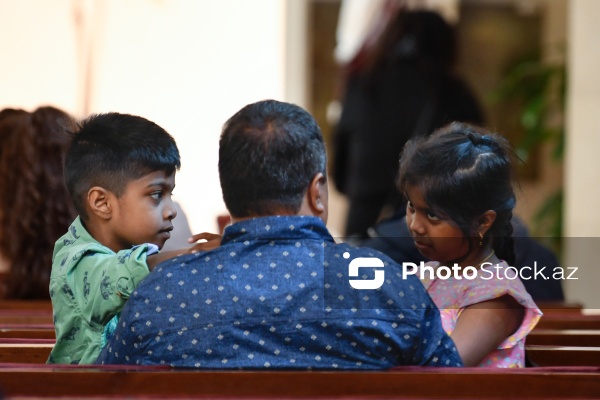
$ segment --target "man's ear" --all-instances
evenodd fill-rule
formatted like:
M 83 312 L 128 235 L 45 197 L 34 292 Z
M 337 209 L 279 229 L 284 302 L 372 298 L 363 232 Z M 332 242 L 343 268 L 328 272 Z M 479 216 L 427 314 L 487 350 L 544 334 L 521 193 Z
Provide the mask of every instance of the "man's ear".
M 109 220 L 112 215 L 112 198 L 111 193 L 107 190 L 98 186 L 96 186 L 91 188 L 88 192 L 87 199 L 88 205 L 90 212 L 94 214 L 100 218 L 105 220 Z
M 492 210 L 489 210 L 484 213 L 478 218 L 478 232 L 484 236 L 493 224 L 496 218 L 496 212 Z
M 328 203 L 328 190 L 326 178 L 323 173 L 319 172 L 312 179 L 307 192 L 308 200 L 308 204 L 313 212 L 314 215 L 327 219 Z

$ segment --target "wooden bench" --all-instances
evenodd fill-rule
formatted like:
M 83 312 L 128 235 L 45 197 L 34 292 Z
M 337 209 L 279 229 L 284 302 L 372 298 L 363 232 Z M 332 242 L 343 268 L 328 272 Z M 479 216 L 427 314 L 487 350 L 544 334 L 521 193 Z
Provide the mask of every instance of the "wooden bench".
M 37 364 L 45 364 L 54 345 L 53 343 L 41 343 L 37 342 L 35 343 L 0 343 L 0 363 L 14 363 Z
M 583 347 L 561 346 L 527 345 L 526 348 L 526 354 L 529 361 L 535 366 L 593 366 L 600 367 L 600 347 Z
M 600 366 L 600 347 L 583 347 L 561 346 L 533 345 L 528 345 L 526 348 L 527 357 L 536 365 L 541 366 Z M 54 340 L 43 340 L 18 339 L 0 343 L 0 363 L 23 363 L 40 364 L 45 363 L 54 344 Z
M 0 326 L 0 339 L 9 338 L 37 339 L 55 339 L 55 331 L 54 327 L 48 328 L 41 328 L 29 327 L 26 325 L 23 327 L 4 327 Z
M 52 312 L 52 305 L 50 300 L 0 300 L 0 311 L 9 310 L 28 310 L 43 311 Z
M 12 324 L 13 325 L 38 325 L 42 324 L 49 325 L 53 324 L 53 316 L 51 311 L 45 310 L 0 310 L 0 325 Z
M 578 303 L 558 302 L 546 302 L 542 301 L 540 302 L 536 302 L 537 305 L 544 314 L 581 314 L 584 308 L 582 304 Z
M 561 315 L 551 314 L 545 314 L 536 325 L 535 330 L 544 329 L 561 329 L 574 330 L 578 329 L 591 330 L 600 330 L 600 315 L 565 314 Z
M 553 399 L 592 399 L 600 395 L 600 368 L 538 368 L 510 370 L 471 368 L 462 369 L 409 367 L 381 372 L 240 371 L 210 371 L 123 367 L 79 367 L 25 366 L 0 366 L 0 387 L 7 397 L 108 397 L 180 398 L 184 397 L 207 398 L 295 398 L 314 399 L 337 398 L 367 399 L 384 398 L 391 399 L 458 398 L 495 399 L 518 398 Z
M 528 334 L 526 341 L 526 345 L 552 345 L 567 346 L 590 347 L 600 347 L 600 330 L 554 330 L 536 329 Z

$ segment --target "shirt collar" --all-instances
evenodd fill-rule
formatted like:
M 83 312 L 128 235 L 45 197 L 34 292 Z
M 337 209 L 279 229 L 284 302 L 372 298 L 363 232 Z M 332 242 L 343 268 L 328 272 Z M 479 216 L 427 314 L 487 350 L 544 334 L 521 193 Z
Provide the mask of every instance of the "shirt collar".
M 87 243 L 91 242 L 101 244 L 95 240 L 87 230 L 84 226 L 79 215 L 78 215 L 69 228 L 69 232 L 73 239 L 80 239 Z
M 260 217 L 244 220 L 227 227 L 224 232 L 222 243 L 258 240 L 290 239 L 306 239 L 325 240 L 331 242 L 335 242 L 321 219 L 317 217 L 307 216 L 268 216 L 266 217 Z

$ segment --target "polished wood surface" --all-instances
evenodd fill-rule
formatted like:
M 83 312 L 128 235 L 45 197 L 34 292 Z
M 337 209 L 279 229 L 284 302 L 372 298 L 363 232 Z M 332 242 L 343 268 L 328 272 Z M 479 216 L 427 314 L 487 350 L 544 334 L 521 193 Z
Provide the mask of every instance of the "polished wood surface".
M 507 370 L 476 368 L 441 369 L 417 367 L 400 368 L 383 372 L 236 371 L 209 371 L 127 366 L 98 367 L 94 366 L 50 366 L 45 364 L 54 342 L 54 333 L 51 310 L 46 304 L 28 305 L 20 303 L 0 303 L 0 390 L 6 397 L 36 398 L 77 397 L 179 398 L 184 397 L 207 398 L 294 398 L 315 399 L 338 398 L 365 399 L 385 398 L 410 399 L 456 399 L 460 398 L 483 399 L 518 398 L 545 399 L 583 399 L 600 398 L 600 331 L 581 329 L 546 329 L 542 324 L 527 337 L 526 355 L 533 365 L 543 368 L 526 368 Z M 545 316 L 559 327 L 581 327 L 580 322 L 594 325 L 599 318 L 583 315 L 574 308 L 565 308 L 570 311 L 547 312 Z
M 543 316 L 535 328 L 536 330 L 543 329 L 557 329 L 578 330 L 582 329 L 587 330 L 600 330 L 600 315 L 567 314 L 558 315 L 549 313 Z
M 592 347 L 600 347 L 600 330 L 557 330 L 535 329 L 527 335 L 526 342 L 527 345 L 552 345 L 569 346 Z
M 526 347 L 526 354 L 529 361 L 535 366 L 591 366 L 600 367 L 600 347 L 586 347 L 564 346 L 559 346 L 531 345 Z
M 562 370 L 537 368 L 501 371 L 477 368 L 456 369 L 412 368 L 382 372 L 361 372 L 207 371 L 181 370 L 116 370 L 93 368 L 40 368 L 6 367 L 0 369 L 0 385 L 6 396 L 30 396 L 49 397 L 72 396 L 164 397 L 231 398 L 344 398 L 399 399 L 452 398 L 495 399 L 508 398 L 563 399 L 567 398 L 590 399 L 600 395 L 600 368 Z
M 0 343 L 0 363 L 15 363 L 38 364 L 45 364 L 52 348 L 54 344 L 48 343 L 32 343 L 26 344 L 4 343 Z

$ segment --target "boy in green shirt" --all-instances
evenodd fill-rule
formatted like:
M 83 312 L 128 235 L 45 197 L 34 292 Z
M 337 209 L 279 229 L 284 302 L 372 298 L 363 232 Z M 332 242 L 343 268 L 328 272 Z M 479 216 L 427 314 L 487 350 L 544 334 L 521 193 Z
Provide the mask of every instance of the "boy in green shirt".
M 175 184 L 175 173 L 180 167 L 180 156 L 174 139 L 161 127 L 141 117 L 115 113 L 91 115 L 74 136 L 65 160 L 65 180 L 79 215 L 72 224 L 66 234 L 57 241 L 54 249 L 50 288 L 56 334 L 56 342 L 47 363 L 74 364 L 93 363 L 115 327 L 119 312 L 138 284 L 156 264 L 181 252 L 157 253 L 168 239 L 173 228 L 172 221 L 177 213 L 171 197 Z

